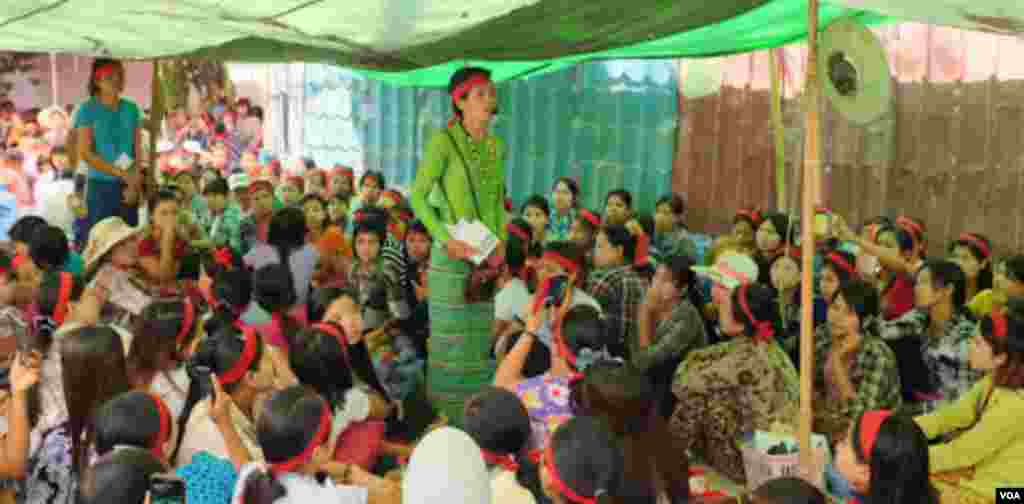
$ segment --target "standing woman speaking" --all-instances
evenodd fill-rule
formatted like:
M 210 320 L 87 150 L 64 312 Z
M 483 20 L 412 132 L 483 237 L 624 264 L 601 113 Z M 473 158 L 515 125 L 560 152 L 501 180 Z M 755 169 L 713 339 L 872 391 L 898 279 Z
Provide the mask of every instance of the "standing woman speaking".
M 428 391 L 432 400 L 454 425 L 461 425 L 463 403 L 493 379 L 495 364 L 490 355 L 494 317 L 493 294 L 467 299 L 465 292 L 474 268 L 468 259 L 478 253 L 469 244 L 451 238 L 446 226 L 462 219 L 479 221 L 499 238 L 498 258 L 506 237 L 504 143 L 488 131 L 497 108 L 496 92 L 489 70 L 467 66 L 453 73 L 448 88 L 456 113 L 447 128 L 434 134 L 428 143 L 411 192 L 411 201 L 415 212 L 433 237 L 434 245 L 428 277 L 430 322 Z M 476 295 L 483 289 L 472 289 Z
M 86 194 L 88 213 L 86 233 L 98 222 L 108 217 L 117 216 L 133 227 L 138 223 L 137 205 L 142 180 L 139 167 L 141 148 L 140 136 L 142 119 L 139 108 L 134 102 L 121 97 L 125 83 L 125 70 L 120 62 L 99 57 L 93 62 L 88 89 L 90 96 L 78 109 L 74 123 L 78 158 L 86 162 L 89 168 Z

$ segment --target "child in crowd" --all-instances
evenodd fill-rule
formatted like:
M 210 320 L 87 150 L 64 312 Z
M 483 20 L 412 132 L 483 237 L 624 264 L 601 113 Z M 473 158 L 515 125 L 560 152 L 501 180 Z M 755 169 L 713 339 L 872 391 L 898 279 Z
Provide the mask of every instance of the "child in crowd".
M 548 226 L 550 219 L 550 209 L 547 201 L 543 196 L 537 195 L 532 195 L 522 206 L 521 211 L 522 217 L 526 220 L 530 227 L 531 233 L 531 249 L 537 250 L 542 249 L 546 241 Z

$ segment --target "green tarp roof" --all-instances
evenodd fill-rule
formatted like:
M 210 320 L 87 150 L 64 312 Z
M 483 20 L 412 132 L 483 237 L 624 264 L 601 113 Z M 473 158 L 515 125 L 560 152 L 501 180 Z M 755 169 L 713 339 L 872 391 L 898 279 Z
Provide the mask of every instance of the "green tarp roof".
M 0 49 L 31 52 L 59 52 L 127 58 L 145 58 L 189 54 L 234 61 L 266 62 L 313 61 L 359 69 L 376 78 L 400 85 L 443 86 L 454 67 L 484 61 L 503 80 L 599 58 L 665 58 L 722 55 L 772 47 L 798 40 L 806 35 L 806 0 L 481 0 L 231 0 L 7 0 L 0 3 Z M 822 25 L 839 16 L 856 15 L 871 23 L 881 18 L 826 3 L 822 9 Z

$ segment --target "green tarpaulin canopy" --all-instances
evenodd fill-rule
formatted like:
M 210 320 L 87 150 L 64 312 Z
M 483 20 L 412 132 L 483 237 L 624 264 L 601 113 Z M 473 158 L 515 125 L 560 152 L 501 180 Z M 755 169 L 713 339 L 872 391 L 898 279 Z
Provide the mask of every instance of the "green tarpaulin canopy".
M 671 0 L 414 0 L 166 0 L 8 0 L 0 4 L 0 49 L 33 52 L 58 52 L 126 58 L 146 58 L 191 54 L 233 61 L 268 62 L 302 61 L 326 63 L 358 69 L 377 79 L 399 85 L 444 86 L 453 68 L 472 63 L 486 64 L 500 81 L 556 69 L 590 59 L 698 57 L 729 54 L 779 46 L 806 36 L 806 0 L 718 0 L 711 2 Z M 839 16 L 857 16 L 869 23 L 882 18 L 826 3 L 822 10 L 822 25 Z

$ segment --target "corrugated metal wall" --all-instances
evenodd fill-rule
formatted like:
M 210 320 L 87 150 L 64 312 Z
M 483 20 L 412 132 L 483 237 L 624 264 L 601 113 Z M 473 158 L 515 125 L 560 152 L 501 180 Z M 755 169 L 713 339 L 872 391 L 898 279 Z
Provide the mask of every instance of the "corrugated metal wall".
M 930 233 L 931 254 L 941 254 L 949 240 L 965 230 L 989 235 L 1000 254 L 1024 247 L 1024 59 L 1024 40 L 1013 37 L 917 24 L 902 24 L 877 30 L 886 46 L 895 80 L 893 110 L 891 115 L 868 127 L 853 125 L 826 106 L 824 126 L 825 203 L 855 223 L 880 214 L 909 214 L 923 219 Z M 691 225 L 698 229 L 723 231 L 738 205 L 775 206 L 773 155 L 770 120 L 770 84 L 767 52 L 723 58 L 725 77 L 719 93 L 694 100 L 681 100 L 682 120 L 673 186 L 691 197 Z M 800 102 L 806 53 L 800 46 L 785 49 L 786 97 L 784 104 L 787 168 L 787 201 L 796 202 L 803 141 L 803 113 Z
M 587 64 L 537 77 L 499 85 L 499 114 L 494 129 L 509 145 L 507 164 L 509 192 L 517 204 L 533 193 L 548 194 L 552 181 L 561 176 L 580 177 L 586 206 L 601 208 L 605 192 L 622 186 L 632 190 L 641 208 L 650 208 L 659 196 L 669 190 L 676 137 L 677 64 L 672 61 L 613 61 Z M 442 90 L 401 88 L 362 78 L 343 69 L 321 65 L 305 65 L 304 80 L 303 152 L 313 156 L 322 166 L 349 160 L 358 169 L 382 169 L 391 184 L 407 185 L 415 175 L 423 145 L 433 131 L 444 126 L 452 112 L 446 95 Z

